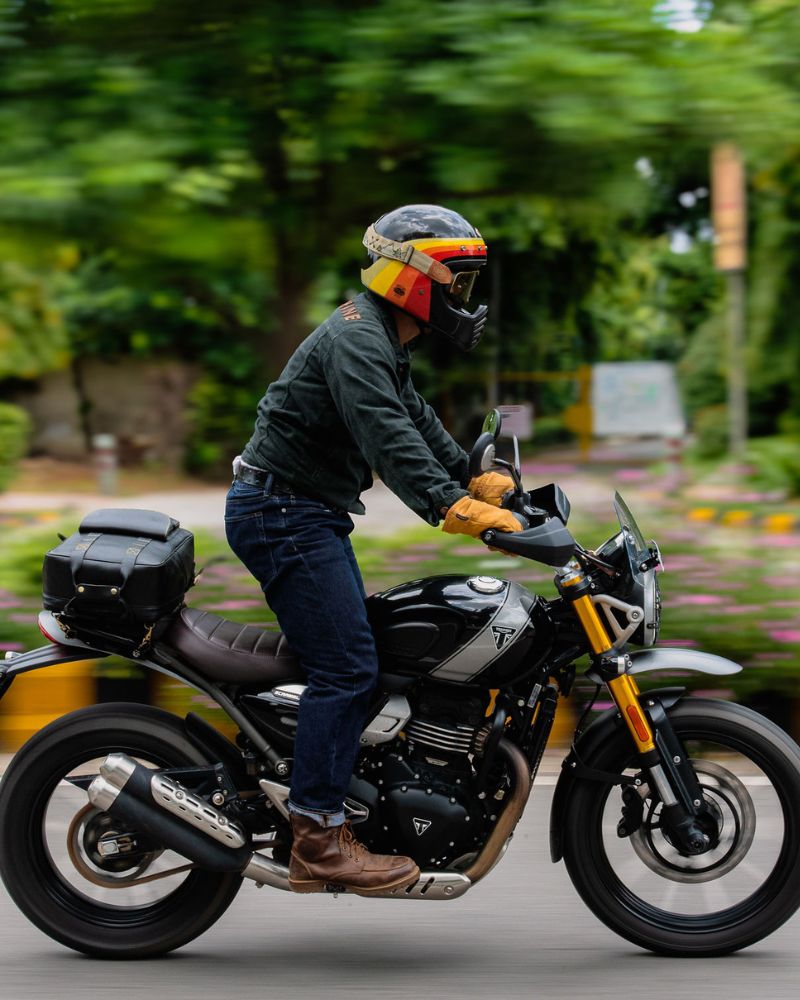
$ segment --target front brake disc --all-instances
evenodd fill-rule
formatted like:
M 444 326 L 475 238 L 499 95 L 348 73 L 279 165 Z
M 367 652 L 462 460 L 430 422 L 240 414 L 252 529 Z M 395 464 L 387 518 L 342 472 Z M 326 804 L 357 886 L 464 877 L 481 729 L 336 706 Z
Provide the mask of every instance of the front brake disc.
M 659 821 L 659 803 L 653 803 L 640 827 L 629 838 L 636 853 L 642 862 L 659 876 L 681 883 L 697 883 L 715 880 L 734 869 L 746 855 L 753 841 L 756 827 L 756 812 L 750 795 L 741 780 L 732 772 L 713 761 L 692 759 L 691 763 L 706 799 L 718 818 L 720 836 L 717 844 L 702 855 L 685 856 L 676 849 L 662 832 Z

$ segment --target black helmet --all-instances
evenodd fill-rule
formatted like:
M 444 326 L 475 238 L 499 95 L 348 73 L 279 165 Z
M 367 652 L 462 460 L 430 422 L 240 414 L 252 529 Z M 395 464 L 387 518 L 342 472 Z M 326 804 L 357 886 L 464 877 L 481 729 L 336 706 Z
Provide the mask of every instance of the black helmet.
M 362 281 L 367 288 L 416 318 L 420 323 L 445 336 L 466 351 L 473 349 L 481 338 L 489 309 L 483 304 L 470 313 L 466 308 L 478 271 L 486 262 L 486 245 L 477 229 L 459 214 L 441 206 L 423 204 L 403 206 L 383 215 L 366 231 L 363 241 L 373 263 L 362 271 Z

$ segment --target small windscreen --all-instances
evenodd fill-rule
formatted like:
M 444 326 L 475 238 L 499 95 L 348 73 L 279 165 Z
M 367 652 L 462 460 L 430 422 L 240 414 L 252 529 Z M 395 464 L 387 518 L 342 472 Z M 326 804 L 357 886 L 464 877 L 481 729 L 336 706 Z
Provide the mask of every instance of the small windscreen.
M 637 555 L 647 555 L 649 552 L 648 548 L 640 529 L 633 515 L 624 500 L 617 491 L 614 498 L 614 506 L 619 522 L 621 528 L 628 533 L 636 549 Z

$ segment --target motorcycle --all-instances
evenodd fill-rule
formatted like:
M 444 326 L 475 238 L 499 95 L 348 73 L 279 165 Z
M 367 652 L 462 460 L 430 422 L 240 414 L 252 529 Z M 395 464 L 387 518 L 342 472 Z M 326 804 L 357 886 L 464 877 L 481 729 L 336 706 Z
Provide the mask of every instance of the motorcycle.
M 554 863 L 562 860 L 581 898 L 600 920 L 628 941 L 666 956 L 718 956 L 749 946 L 780 927 L 800 905 L 800 750 L 785 732 L 753 711 L 729 702 L 689 697 L 682 686 L 639 690 L 638 675 L 677 670 L 723 677 L 742 668 L 708 652 L 658 647 L 660 551 L 646 541 L 622 497 L 614 496 L 619 531 L 593 551 L 580 546 L 568 529 L 570 503 L 557 485 L 524 490 L 516 442 L 514 463 L 496 456 L 500 414 L 492 412 L 470 455 L 470 474 L 504 468 L 514 481 L 502 504 L 519 517 L 520 532 L 484 532 L 489 547 L 553 567 L 557 596 L 550 600 L 496 577 L 448 575 L 414 580 L 367 598 L 382 673 L 345 806 L 358 838 L 374 851 L 410 855 L 422 870 L 416 884 L 377 895 L 420 902 L 456 900 L 486 878 L 503 857 L 524 810 L 553 725 L 557 702 L 573 689 L 577 659 L 589 655 L 587 678 L 610 695 L 614 705 L 586 727 L 588 705 L 563 763 L 551 806 L 550 853 Z M 105 959 L 157 956 L 188 943 L 209 928 L 232 903 L 244 880 L 287 891 L 291 836 L 287 807 L 294 735 L 304 675 L 281 635 L 181 605 L 166 624 L 133 648 L 105 620 L 76 623 L 65 612 L 42 611 L 39 621 L 48 645 L 6 658 L 0 666 L 0 698 L 19 674 L 45 667 L 125 652 L 143 666 L 175 677 L 213 699 L 239 731 L 233 743 L 193 712 L 182 718 L 153 707 L 125 703 L 96 705 L 61 717 L 33 736 L 13 758 L 0 785 L 0 874 L 16 906 L 43 932 L 72 949 Z M 113 527 L 111 513 L 141 538 L 127 547 L 116 596 L 148 538 L 139 512 L 112 511 L 93 523 Z

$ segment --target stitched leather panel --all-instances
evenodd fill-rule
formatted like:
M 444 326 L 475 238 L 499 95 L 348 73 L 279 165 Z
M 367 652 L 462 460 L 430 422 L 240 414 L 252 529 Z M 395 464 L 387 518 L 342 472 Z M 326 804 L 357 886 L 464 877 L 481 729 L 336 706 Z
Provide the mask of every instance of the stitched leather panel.
M 261 683 L 271 686 L 283 681 L 302 680 L 304 675 L 295 656 L 290 650 L 282 633 L 265 631 L 256 626 L 227 620 L 217 615 L 199 609 L 184 608 L 159 641 L 171 647 L 191 666 L 208 678 L 226 683 Z

